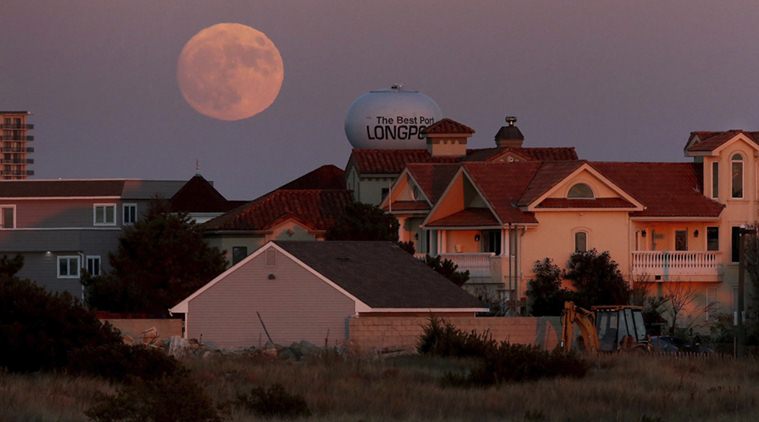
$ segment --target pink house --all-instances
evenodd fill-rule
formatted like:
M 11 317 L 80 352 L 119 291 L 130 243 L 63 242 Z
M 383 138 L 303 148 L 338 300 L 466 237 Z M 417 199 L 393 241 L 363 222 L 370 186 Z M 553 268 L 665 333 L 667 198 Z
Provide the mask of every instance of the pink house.
M 214 347 L 230 348 L 259 347 L 268 342 L 268 335 L 276 343 L 286 345 L 303 339 L 318 345 L 341 345 L 348 339 L 350 319 L 365 316 L 470 316 L 488 310 L 477 300 L 391 242 L 327 242 L 271 241 L 172 308 L 170 313 L 185 315 L 185 338 L 197 338 Z

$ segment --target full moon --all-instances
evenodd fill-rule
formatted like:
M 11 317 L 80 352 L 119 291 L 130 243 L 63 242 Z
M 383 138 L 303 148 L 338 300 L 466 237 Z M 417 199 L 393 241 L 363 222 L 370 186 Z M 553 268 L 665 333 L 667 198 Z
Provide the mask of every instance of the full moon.
M 233 121 L 249 118 L 267 109 L 278 96 L 284 77 L 284 68 L 281 56 L 276 46 L 264 33 L 248 26 L 235 23 L 221 23 L 203 29 L 191 38 L 184 46 L 178 60 L 177 69 L 177 79 L 181 93 L 190 106 L 203 115 L 220 120 Z

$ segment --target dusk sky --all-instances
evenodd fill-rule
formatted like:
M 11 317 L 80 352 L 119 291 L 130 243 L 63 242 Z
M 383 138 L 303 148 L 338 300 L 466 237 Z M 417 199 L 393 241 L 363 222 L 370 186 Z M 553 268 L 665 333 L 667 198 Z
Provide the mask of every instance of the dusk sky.
M 691 130 L 759 129 L 759 44 L 754 33 L 759 14 L 759 2 L 662 1 L 376 1 L 57 1 L 4 0 L 0 17 L 0 109 L 32 111 L 35 178 L 99 178 L 190 179 L 198 158 L 202 174 L 230 199 L 252 199 L 324 163 L 345 167 L 351 150 L 343 129 L 345 113 L 352 101 L 366 91 L 398 83 L 431 96 L 441 107 L 444 115 L 475 128 L 470 147 L 490 147 L 505 115 L 517 115 L 527 146 L 575 146 L 581 158 L 610 161 L 684 161 L 682 149 Z M 222 22 L 237 22 L 263 31 L 279 49 L 284 65 L 284 80 L 279 96 L 267 110 L 247 120 L 223 121 L 201 115 L 188 105 L 177 86 L 177 59 L 185 43 L 201 29 Z

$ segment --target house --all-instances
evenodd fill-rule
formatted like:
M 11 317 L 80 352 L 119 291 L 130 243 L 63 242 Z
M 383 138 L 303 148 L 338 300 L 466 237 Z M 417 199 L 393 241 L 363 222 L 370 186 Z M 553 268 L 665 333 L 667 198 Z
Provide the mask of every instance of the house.
M 381 206 L 400 220 L 400 239 L 414 241 L 417 251 L 450 259 L 472 275 L 465 288 L 493 299 L 523 304 L 534 262 L 548 257 L 562 267 L 574 252 L 592 249 L 609 252 L 630 284 L 648 283 L 658 295 L 675 285 L 690 289 L 698 295 L 689 312 L 707 321 L 715 311 L 730 312 L 736 310 L 740 227 L 756 225 L 759 195 L 757 181 L 758 132 L 730 131 L 725 132 L 694 132 L 688 140 L 684 153 L 694 161 L 678 163 L 598 162 L 580 160 L 528 160 L 516 156 L 500 161 L 462 161 L 455 163 L 408 163 L 394 182 Z
M 346 189 L 342 170 L 332 165 L 324 165 L 294 180 L 271 192 L 208 221 L 202 225 L 204 236 L 210 245 L 226 251 L 228 261 L 233 265 L 239 262 L 249 254 L 271 240 L 324 240 L 326 232 L 334 225 L 352 199 L 350 192 Z
M 81 275 L 83 269 L 94 276 L 109 269 L 108 255 L 116 250 L 123 229 L 134 224 L 149 207 L 149 202 L 155 198 L 172 198 L 170 204 L 175 211 L 190 212 L 201 209 L 206 210 L 204 202 L 211 201 L 215 206 L 220 204 L 219 195 L 213 188 L 199 190 L 195 188 L 200 184 L 212 185 L 199 175 L 188 181 L 169 181 L 126 179 L 52 180 L 12 180 L 0 181 L 0 254 L 11 256 L 18 254 L 24 256 L 24 266 L 17 276 L 31 279 L 51 291 L 66 291 L 77 297 L 82 297 Z
M 284 344 L 304 340 L 320 345 L 326 342 L 331 345 L 344 343 L 350 336 L 348 329 L 350 319 L 365 316 L 418 316 L 422 315 L 469 316 L 488 310 L 480 302 L 391 242 L 352 242 L 348 241 L 306 242 L 274 240 L 267 243 L 171 309 L 171 313 L 185 315 L 185 337 L 199 339 L 212 346 L 226 348 L 259 347 L 266 343 L 269 335 L 275 343 Z
M 346 167 L 345 174 L 347 188 L 351 190 L 356 201 L 375 205 L 379 205 L 388 193 L 392 185 L 409 163 L 421 163 L 498 162 L 531 161 L 549 160 L 554 161 L 573 161 L 578 159 L 574 147 L 522 147 L 524 136 L 516 126 L 516 118 L 508 117 L 506 126 L 501 127 L 496 135 L 496 146 L 492 148 L 472 149 L 467 148 L 468 139 L 476 132 L 471 128 L 446 117 L 425 128 L 424 133 L 427 145 L 427 149 L 353 149 Z

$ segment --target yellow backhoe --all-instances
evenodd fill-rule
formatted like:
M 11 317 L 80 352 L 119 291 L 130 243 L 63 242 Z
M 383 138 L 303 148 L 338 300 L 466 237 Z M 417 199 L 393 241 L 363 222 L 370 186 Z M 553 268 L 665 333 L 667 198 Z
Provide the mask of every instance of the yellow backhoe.
M 600 352 L 634 351 L 635 350 L 646 351 L 651 350 L 642 315 L 642 308 L 638 306 L 624 305 L 594 306 L 589 310 L 576 306 L 572 301 L 566 301 L 562 317 L 562 336 L 561 347 L 565 352 L 574 349 L 593 353 Z M 579 327 L 579 335 L 575 336 L 575 326 Z

